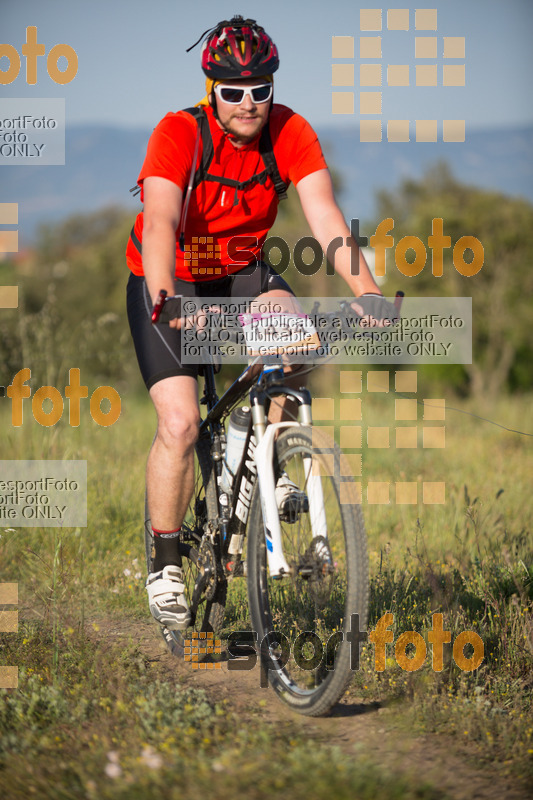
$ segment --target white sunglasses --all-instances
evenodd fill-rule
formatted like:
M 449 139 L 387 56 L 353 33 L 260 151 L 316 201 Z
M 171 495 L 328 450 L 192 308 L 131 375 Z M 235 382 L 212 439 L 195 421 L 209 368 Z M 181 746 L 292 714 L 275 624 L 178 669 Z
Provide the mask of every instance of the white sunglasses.
M 223 102 L 236 105 L 242 103 L 246 96 L 250 96 L 253 103 L 258 104 L 265 103 L 271 98 L 273 87 L 271 83 L 267 83 L 251 87 L 240 87 L 224 84 L 217 84 L 214 89 L 215 93 Z

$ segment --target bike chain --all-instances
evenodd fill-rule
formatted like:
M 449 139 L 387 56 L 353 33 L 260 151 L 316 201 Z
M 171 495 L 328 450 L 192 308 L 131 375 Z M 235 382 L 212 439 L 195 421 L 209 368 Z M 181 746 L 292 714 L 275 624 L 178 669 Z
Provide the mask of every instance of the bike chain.
M 218 576 L 217 561 L 214 547 L 209 540 L 204 537 L 200 545 L 198 552 L 198 557 L 197 566 L 211 573 L 205 588 L 205 597 L 210 601 L 215 598 L 218 582 Z

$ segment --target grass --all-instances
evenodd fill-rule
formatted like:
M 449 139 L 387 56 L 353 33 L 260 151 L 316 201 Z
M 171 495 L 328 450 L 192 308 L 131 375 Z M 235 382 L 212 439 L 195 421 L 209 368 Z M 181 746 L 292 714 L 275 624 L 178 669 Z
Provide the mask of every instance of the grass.
M 379 770 L 371 759 L 352 757 L 299 736 L 292 725 L 279 724 L 275 729 L 238 719 L 225 704 L 212 704 L 204 693 L 153 680 L 149 664 L 134 646 L 116 650 L 89 628 L 88 620 L 100 616 L 133 619 L 146 618 L 142 530 L 144 461 L 153 435 L 154 416 L 146 401 L 123 399 L 123 416 L 112 428 L 100 428 L 87 416 L 76 430 L 64 418 L 53 428 L 45 429 L 27 415 L 20 429 L 10 426 L 9 407 L 0 406 L 5 458 L 76 458 L 88 461 L 88 526 L 83 529 L 0 528 L 0 581 L 19 582 L 20 605 L 35 612 L 22 618 L 18 634 L 1 634 L 1 663 L 20 666 L 19 689 L 0 692 L 0 778 L 9 798 L 38 797 L 189 797 L 187 785 L 225 799 L 236 791 L 253 798 L 282 789 L 297 799 L 324 796 L 346 797 L 437 798 L 443 794 L 412 776 Z M 405 631 L 417 631 L 426 641 L 433 613 L 440 612 L 453 640 L 463 630 L 477 631 L 484 643 L 484 663 L 472 673 L 460 671 L 445 644 L 443 672 L 432 672 L 429 647 L 425 665 L 414 673 L 400 669 L 389 644 L 385 671 L 375 671 L 373 647 L 367 645 L 350 691 L 353 697 L 398 708 L 397 719 L 410 730 L 451 734 L 481 764 L 495 762 L 503 772 L 525 780 L 530 773 L 533 731 L 531 696 L 533 583 L 532 508 L 530 501 L 531 450 L 528 439 L 447 410 L 445 450 L 365 450 L 363 454 L 364 475 L 379 480 L 444 480 L 447 492 L 445 505 L 378 505 L 365 507 L 371 570 L 370 628 L 387 611 L 394 613 L 394 640 Z M 522 430 L 533 431 L 531 398 L 513 398 L 485 408 L 460 406 Z M 249 626 L 245 581 L 232 583 L 226 618 L 227 631 Z M 394 399 L 365 400 L 365 424 L 394 425 Z
M 58 684 L 52 680 L 54 644 L 46 623 L 24 623 L 17 634 L 5 639 L 4 656 L 12 661 L 24 659 L 18 690 L 0 690 L 0 772 L 5 795 L 13 800 L 34 795 L 45 798 L 157 798 L 196 797 L 201 790 L 216 798 L 229 798 L 237 791 L 253 799 L 281 790 L 298 799 L 323 797 L 327 791 L 339 798 L 380 796 L 437 800 L 445 795 L 427 784 L 412 788 L 406 778 L 387 770 L 377 771 L 371 761 L 356 763 L 337 749 L 325 747 L 319 749 L 285 723 L 271 727 L 249 723 L 245 724 L 226 702 L 210 703 L 204 691 L 152 679 L 149 663 L 141 657 L 134 646 L 115 648 L 104 643 L 88 643 L 86 637 L 69 626 L 60 632 L 61 664 Z

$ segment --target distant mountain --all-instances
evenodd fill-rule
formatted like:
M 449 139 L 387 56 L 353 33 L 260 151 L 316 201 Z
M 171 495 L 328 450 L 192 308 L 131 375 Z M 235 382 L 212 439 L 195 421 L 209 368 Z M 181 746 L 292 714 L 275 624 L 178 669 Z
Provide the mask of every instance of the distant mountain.
M 128 190 L 135 184 L 145 153 L 151 131 L 119 128 L 104 126 L 68 126 L 66 133 L 65 166 L 0 166 L 0 202 L 17 202 L 19 206 L 19 245 L 21 249 L 31 243 L 40 223 L 53 223 L 75 213 L 92 211 L 108 205 L 117 205 L 132 209 L 132 219 L 136 209 L 140 208 L 139 200 L 132 197 Z
M 515 129 L 468 132 L 464 143 L 424 143 L 413 141 L 406 143 L 358 143 L 358 130 L 322 129 L 319 134 L 328 162 L 341 175 L 343 191 L 339 201 L 347 218 L 369 219 L 375 216 L 375 192 L 379 189 L 394 189 L 401 180 L 420 177 L 430 164 L 444 160 L 449 164 L 455 177 L 462 183 L 515 196 L 519 195 L 533 201 L 533 126 Z
M 512 195 L 521 195 L 533 201 L 533 127 L 504 130 L 491 130 L 468 133 L 465 143 L 359 143 L 358 127 L 352 129 L 326 128 L 317 130 L 329 163 L 342 177 L 343 191 L 339 200 L 346 217 L 368 220 L 375 216 L 375 191 L 381 188 L 394 188 L 402 178 L 418 178 L 428 165 L 438 160 L 447 160 L 457 178 L 463 182 Z M 20 248 L 29 245 L 40 223 L 55 222 L 73 213 L 90 211 L 111 204 L 131 208 L 133 217 L 140 204 L 128 191 L 134 184 L 144 157 L 147 142 L 151 131 L 99 126 L 69 126 L 66 137 L 66 166 L 4 166 L 0 168 L 0 202 L 18 202 L 19 208 Z

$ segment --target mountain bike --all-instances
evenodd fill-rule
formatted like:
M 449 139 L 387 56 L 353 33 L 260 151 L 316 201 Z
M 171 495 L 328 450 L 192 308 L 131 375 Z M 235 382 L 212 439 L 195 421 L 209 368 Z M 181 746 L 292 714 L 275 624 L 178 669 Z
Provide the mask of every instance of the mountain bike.
M 342 697 L 351 678 L 350 623 L 356 613 L 361 631 L 366 626 L 368 603 L 368 564 L 364 523 L 356 486 L 347 460 L 336 443 L 312 424 L 310 391 L 288 387 L 284 369 L 278 361 L 262 363 L 259 356 L 246 368 L 219 399 L 215 385 L 215 367 L 210 359 L 202 365 L 204 418 L 201 423 L 196 448 L 194 492 L 183 523 L 179 545 L 191 615 L 190 627 L 185 631 L 171 631 L 162 626 L 162 633 L 170 651 L 179 657 L 192 632 L 215 632 L 221 628 L 229 582 L 246 576 L 252 631 L 243 632 L 242 639 L 256 647 L 262 672 L 280 699 L 300 714 L 322 716 Z M 222 478 L 226 444 L 225 422 L 233 408 L 246 401 L 250 410 L 244 445 L 229 492 Z M 289 422 L 268 423 L 269 407 L 283 397 L 292 399 L 299 411 Z M 152 534 L 147 504 L 144 529 L 148 572 L 152 571 Z M 281 479 L 292 488 L 281 505 L 276 490 Z

